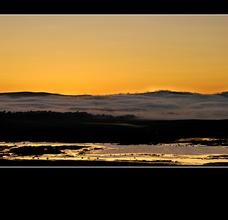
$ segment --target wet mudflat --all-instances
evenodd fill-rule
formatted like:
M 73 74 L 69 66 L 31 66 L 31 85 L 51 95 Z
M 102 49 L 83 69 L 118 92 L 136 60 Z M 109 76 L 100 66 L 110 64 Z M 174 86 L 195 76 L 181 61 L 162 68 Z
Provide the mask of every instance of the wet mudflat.
M 226 140 L 206 138 L 193 138 L 191 139 L 181 139 L 174 143 L 144 144 L 127 145 L 112 143 L 69 143 L 47 142 L 0 142 L 0 165 L 3 166 L 200 166 L 205 165 L 220 166 L 218 165 L 224 166 L 228 165 L 228 145 L 225 144 Z

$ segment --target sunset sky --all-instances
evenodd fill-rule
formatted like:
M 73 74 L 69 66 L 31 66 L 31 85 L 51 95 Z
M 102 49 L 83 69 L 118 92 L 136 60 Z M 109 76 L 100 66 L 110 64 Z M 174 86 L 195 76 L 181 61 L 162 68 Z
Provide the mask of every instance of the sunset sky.
M 224 91 L 228 91 L 228 16 L 0 16 L 0 92 L 21 91 L 39 91 L 69 94 L 106 94 L 163 90 L 190 91 L 195 92 L 210 93 Z

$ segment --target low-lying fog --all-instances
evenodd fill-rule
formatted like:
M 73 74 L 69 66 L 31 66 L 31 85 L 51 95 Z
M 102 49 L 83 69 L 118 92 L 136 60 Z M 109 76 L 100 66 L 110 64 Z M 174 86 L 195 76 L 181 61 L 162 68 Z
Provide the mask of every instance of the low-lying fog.
M 123 115 L 130 114 L 145 118 L 154 119 L 228 119 L 228 93 L 226 92 L 218 94 L 208 95 L 193 93 L 162 91 L 154 92 L 135 94 L 124 94 L 100 96 L 73 96 L 39 93 L 4 93 L 0 94 L 0 111 L 47 111 L 68 112 L 83 111 L 91 113 L 100 114 Z

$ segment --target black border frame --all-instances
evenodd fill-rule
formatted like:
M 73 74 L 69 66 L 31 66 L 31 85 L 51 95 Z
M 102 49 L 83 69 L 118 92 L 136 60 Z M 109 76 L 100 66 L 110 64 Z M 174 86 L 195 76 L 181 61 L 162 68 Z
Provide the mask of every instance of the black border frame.
M 179 0 L 112 0 L 63 0 L 47 1 L 41 0 L 22 0 L 18 1 L 9 0 L 7 1 L 0 1 L 0 14 L 202 14 L 224 14 L 228 13 L 228 2 L 220 0 Z

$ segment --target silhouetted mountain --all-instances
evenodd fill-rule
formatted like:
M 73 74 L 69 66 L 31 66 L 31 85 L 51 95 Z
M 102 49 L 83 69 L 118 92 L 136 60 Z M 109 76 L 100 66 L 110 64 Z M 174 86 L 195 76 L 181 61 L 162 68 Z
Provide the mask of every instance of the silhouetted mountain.
M 159 96 L 163 96 L 178 95 L 178 96 L 181 95 L 191 95 L 189 96 L 198 95 L 203 95 L 199 93 L 185 92 L 172 91 L 166 90 L 158 90 L 160 91 L 149 92 L 141 93 L 137 93 L 140 95 L 150 95 Z
M 0 93 L 0 96 L 8 96 L 18 98 L 24 97 L 28 97 L 45 96 L 61 96 L 78 97 L 88 97 L 93 95 L 67 95 L 56 93 L 40 92 L 30 92 L 24 91 L 26 92 L 12 92 Z
M 228 97 L 228 92 L 224 92 L 217 94 L 223 96 Z
M 178 95 L 178 96 L 182 95 L 187 96 L 185 95 L 192 96 L 194 95 L 199 96 L 205 96 L 205 94 L 189 92 L 185 92 L 166 90 L 159 90 L 157 91 L 148 92 L 138 93 L 125 93 L 109 95 L 87 95 L 89 94 L 81 95 L 66 95 L 57 93 L 39 92 L 31 92 L 27 91 L 23 92 L 12 92 L 0 93 L 1 96 L 8 95 L 6 96 L 17 97 L 21 97 L 40 96 L 47 96 L 51 95 L 60 96 L 79 97 L 105 97 L 119 95 L 117 96 L 125 95 L 123 96 L 130 95 L 128 96 L 140 95 L 144 95 L 163 96 Z M 228 96 L 228 92 L 223 92 L 219 93 L 211 94 L 212 95 L 217 95 Z
M 17 98 L 18 97 L 25 97 L 42 96 L 57 95 L 61 95 L 59 94 L 50 93 L 44 92 L 10 92 L 6 93 L 0 93 L 1 96 L 5 96 L 4 95 Z

